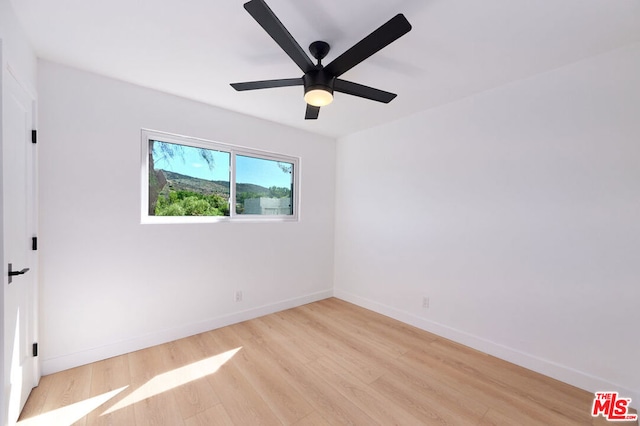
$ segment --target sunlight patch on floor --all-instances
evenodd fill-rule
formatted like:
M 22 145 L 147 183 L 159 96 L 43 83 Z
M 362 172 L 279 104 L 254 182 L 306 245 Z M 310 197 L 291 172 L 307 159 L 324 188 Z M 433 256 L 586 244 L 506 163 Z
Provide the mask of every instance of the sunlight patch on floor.
M 234 349 L 188 365 L 157 375 L 107 410 L 101 415 L 106 415 L 154 396 L 215 373 L 218 369 L 233 357 L 242 347 Z
M 64 407 L 63 407 L 29 418 L 23 420 L 17 423 L 17 426 L 40 426 L 63 425 L 69 425 L 73 424 L 87 415 L 126 389 L 128 385 L 117 389 Z

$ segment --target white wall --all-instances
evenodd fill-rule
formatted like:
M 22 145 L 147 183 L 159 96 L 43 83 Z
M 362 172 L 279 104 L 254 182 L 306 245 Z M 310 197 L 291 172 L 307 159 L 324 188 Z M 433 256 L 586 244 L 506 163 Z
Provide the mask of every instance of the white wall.
M 3 70 L 7 69 L 6 65 L 8 64 L 24 86 L 27 86 L 26 89 L 35 94 L 37 67 L 36 55 L 14 12 L 9 0 L 0 0 L 0 38 L 3 43 L 4 56 L 2 60 Z
M 39 62 L 40 127 L 40 193 L 42 293 L 42 338 L 43 374 L 118 354 L 330 296 L 333 288 L 333 228 L 335 173 L 335 140 L 311 134 L 44 61 Z M 140 225 L 140 133 L 142 127 L 301 157 L 301 220 L 296 223 L 226 223 L 179 225 Z M 243 290 L 244 302 L 233 302 L 234 290 Z
M 4 149 L 3 128 L 2 100 L 4 96 L 4 86 L 8 72 L 12 72 L 14 76 L 31 94 L 35 100 L 36 74 L 36 59 L 35 54 L 18 22 L 9 0 L 0 0 L 0 129 L 0 165 L 2 165 L 3 158 L 2 153 Z M 4 425 L 8 422 L 6 410 L 8 399 L 8 382 L 5 382 L 4 370 L 9 367 L 5 365 L 4 294 L 6 266 L 4 255 L 4 237 L 0 247 L 0 263 L 3 273 L 3 288 L 0 292 L 0 304 L 3 308 L 3 313 L 0 317 L 0 380 L 2 387 L 0 394 L 0 424 Z M 0 231 L 4 220 L 3 183 L 3 175 L 0 171 Z
M 640 341 L 638 337 L 640 290 L 640 45 L 635 45 L 431 110 L 339 140 L 337 147 L 336 244 L 335 295 L 589 390 L 617 390 L 640 403 Z M 430 296 L 430 308 L 422 309 L 422 296 Z

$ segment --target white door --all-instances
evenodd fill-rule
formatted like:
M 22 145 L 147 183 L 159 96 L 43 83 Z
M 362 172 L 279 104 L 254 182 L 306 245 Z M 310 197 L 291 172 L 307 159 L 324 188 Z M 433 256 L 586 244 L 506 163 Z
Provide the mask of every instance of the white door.
M 36 252 L 32 250 L 32 238 L 35 234 L 36 219 L 35 208 L 35 145 L 31 141 L 31 134 L 33 123 L 33 100 L 8 70 L 5 70 L 3 89 L 3 156 L 2 161 L 4 209 L 3 238 L 5 258 L 3 287 L 4 295 L 4 372 L 5 406 L 7 410 L 9 425 L 16 421 L 32 388 L 37 385 L 38 375 L 37 362 L 33 354 L 33 345 L 36 335 L 36 299 L 37 265 Z M 9 262 L 13 272 L 25 272 L 19 275 L 9 276 Z

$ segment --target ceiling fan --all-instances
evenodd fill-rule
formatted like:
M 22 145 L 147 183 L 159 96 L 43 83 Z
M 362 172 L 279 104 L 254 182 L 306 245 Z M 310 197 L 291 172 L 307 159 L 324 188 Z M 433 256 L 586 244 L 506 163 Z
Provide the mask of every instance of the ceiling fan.
M 323 41 L 314 41 L 309 47 L 309 51 L 317 61 L 315 65 L 273 12 L 263 0 L 251 0 L 243 5 L 248 12 L 289 56 L 305 74 L 299 78 L 293 78 L 235 83 L 230 84 L 237 91 L 294 86 L 304 86 L 304 98 L 307 103 L 305 119 L 317 119 L 320 108 L 332 102 L 334 91 L 385 103 L 388 103 L 395 98 L 396 94 L 340 79 L 338 77 L 410 31 L 412 27 L 402 13 L 395 16 L 324 67 L 321 62 L 330 50 L 329 44 Z

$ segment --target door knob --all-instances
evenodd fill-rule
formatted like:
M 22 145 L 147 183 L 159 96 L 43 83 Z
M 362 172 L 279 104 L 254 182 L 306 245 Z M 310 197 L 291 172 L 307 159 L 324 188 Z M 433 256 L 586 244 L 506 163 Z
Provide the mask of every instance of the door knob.
M 12 282 L 12 277 L 15 276 L 22 275 L 29 271 L 29 268 L 23 268 L 22 270 L 18 271 L 13 271 L 12 269 L 12 265 L 10 262 L 8 265 L 8 275 L 9 279 L 8 280 L 8 284 L 11 284 Z

